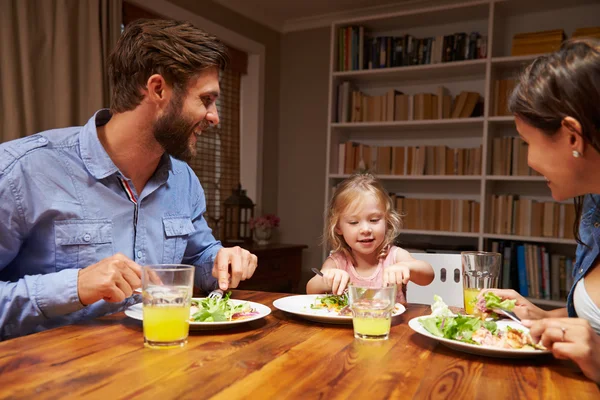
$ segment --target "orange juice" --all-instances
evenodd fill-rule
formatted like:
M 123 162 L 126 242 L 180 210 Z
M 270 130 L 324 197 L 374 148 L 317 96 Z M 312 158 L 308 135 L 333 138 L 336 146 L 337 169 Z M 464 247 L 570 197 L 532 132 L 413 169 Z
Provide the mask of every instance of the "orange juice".
M 464 305 L 466 314 L 468 314 L 472 315 L 474 311 L 475 306 L 477 302 L 477 297 L 480 291 L 480 289 L 474 288 L 465 288 L 464 291 Z
M 152 347 L 157 346 L 161 346 L 161 344 L 177 346 L 183 345 L 188 337 L 189 329 L 190 305 L 186 306 L 160 305 L 143 305 L 143 325 L 144 335 L 146 343 Z
M 391 316 L 381 318 L 365 317 L 357 317 L 353 318 L 353 326 L 356 333 L 362 337 L 383 337 L 389 334 L 391 326 Z

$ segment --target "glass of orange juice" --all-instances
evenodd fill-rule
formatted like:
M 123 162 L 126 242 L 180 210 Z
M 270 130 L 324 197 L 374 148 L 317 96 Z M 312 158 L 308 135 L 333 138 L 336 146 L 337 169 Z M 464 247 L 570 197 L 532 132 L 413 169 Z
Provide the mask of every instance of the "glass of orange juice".
M 391 327 L 391 315 L 395 305 L 396 295 L 397 290 L 396 285 L 391 285 L 378 288 L 368 288 L 351 285 L 349 287 L 349 302 L 353 317 L 354 338 L 370 340 L 383 340 L 388 339 Z
M 182 347 L 188 342 L 190 311 L 194 277 L 194 266 L 178 264 L 157 264 L 142 267 L 143 328 L 144 334 L 144 343 L 146 347 L 159 349 L 168 348 Z
M 490 252 L 470 251 L 461 253 L 463 276 L 464 301 L 465 311 L 468 314 L 473 314 L 474 312 L 478 294 L 482 289 L 491 288 L 498 288 L 501 257 L 500 253 Z

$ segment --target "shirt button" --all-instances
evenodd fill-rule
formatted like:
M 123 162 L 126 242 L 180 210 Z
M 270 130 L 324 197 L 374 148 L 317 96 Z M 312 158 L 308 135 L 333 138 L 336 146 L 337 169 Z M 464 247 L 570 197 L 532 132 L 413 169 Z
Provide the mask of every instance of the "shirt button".
M 595 229 L 596 228 L 600 227 L 600 223 L 599 222 L 595 222 L 594 225 Z
M 88 233 L 87 233 L 83 236 L 83 240 L 86 242 L 89 242 L 91 239 L 91 235 Z
M 142 258 L 143 254 L 142 251 L 138 251 L 137 254 L 138 258 Z
M 42 137 L 38 139 L 38 142 L 41 143 L 46 143 L 47 141 L 47 139 L 43 137 Z

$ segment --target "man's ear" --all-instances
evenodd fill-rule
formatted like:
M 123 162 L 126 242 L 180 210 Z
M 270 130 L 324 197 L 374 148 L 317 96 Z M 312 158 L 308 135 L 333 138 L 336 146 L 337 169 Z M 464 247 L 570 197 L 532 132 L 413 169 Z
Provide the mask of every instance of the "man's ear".
M 167 84 L 165 80 L 162 75 L 158 74 L 153 74 L 148 78 L 146 86 L 146 95 L 149 101 L 158 104 L 168 104 L 170 98 L 171 92 L 171 88 Z
M 580 122 L 576 119 L 572 117 L 564 117 L 561 123 L 561 129 L 564 131 L 568 138 L 570 147 L 572 151 L 576 151 L 580 154 L 583 154 L 585 145 L 582 135 L 582 131 Z

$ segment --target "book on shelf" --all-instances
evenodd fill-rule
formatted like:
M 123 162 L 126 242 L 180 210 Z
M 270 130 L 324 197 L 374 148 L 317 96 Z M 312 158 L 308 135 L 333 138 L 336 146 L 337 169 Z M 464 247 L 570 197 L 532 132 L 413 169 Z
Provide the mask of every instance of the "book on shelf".
M 357 142 L 350 141 L 338 144 L 338 174 L 350 174 L 361 171 L 368 171 L 375 174 L 383 175 L 481 175 L 482 155 L 482 147 L 468 148 L 451 148 L 444 146 L 372 146 Z
M 462 32 L 432 37 L 417 38 L 409 34 L 397 36 L 374 36 L 365 30 L 364 26 L 349 26 L 338 28 L 338 34 L 337 71 L 347 71 L 433 64 L 445 62 L 480 59 L 487 57 L 487 37 L 476 32 L 467 33 Z
M 494 81 L 493 107 L 493 111 L 492 115 L 497 116 L 508 116 L 512 115 L 508 110 L 508 101 L 517 83 L 516 79 L 502 79 Z
M 536 201 L 530 198 L 510 194 L 508 195 L 490 195 L 489 199 L 490 211 L 487 215 L 488 221 L 489 233 L 503 235 L 510 235 L 540 237 L 549 237 L 565 239 L 574 239 L 573 228 L 576 215 L 573 204 L 558 203 L 549 201 Z
M 549 300 L 564 301 L 573 283 L 573 258 L 560 254 L 551 254 L 544 245 L 540 245 L 510 241 L 491 241 L 491 251 L 500 253 L 502 257 L 499 284 L 501 288 L 513 289 L 527 297 Z
M 480 210 L 480 203 L 474 200 L 462 199 L 427 199 L 406 197 L 396 194 L 391 194 L 392 200 L 395 204 L 397 209 L 403 216 L 403 229 L 434 231 L 455 232 L 464 232 L 475 233 L 479 232 Z
M 567 38 L 563 29 L 555 29 L 553 30 L 525 33 L 520 33 L 513 36 L 511 52 L 511 56 L 516 56 L 549 53 L 559 50 L 562 42 Z
M 600 26 L 596 27 L 589 27 L 577 28 L 574 32 L 571 37 L 574 38 L 595 38 L 600 39 Z
M 532 169 L 528 165 L 528 146 L 520 137 L 508 136 L 502 137 L 494 137 L 492 140 L 492 175 L 509 176 L 541 176 L 538 172 Z
M 445 86 L 438 86 L 435 93 L 425 93 L 407 94 L 395 89 L 391 89 L 380 95 L 368 95 L 354 88 L 350 82 L 345 81 L 339 84 L 337 91 L 337 106 L 336 121 L 342 123 L 353 122 L 378 122 L 424 120 L 477 117 L 483 115 L 483 100 L 479 93 L 475 92 L 461 91 L 454 101 Z

